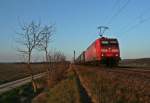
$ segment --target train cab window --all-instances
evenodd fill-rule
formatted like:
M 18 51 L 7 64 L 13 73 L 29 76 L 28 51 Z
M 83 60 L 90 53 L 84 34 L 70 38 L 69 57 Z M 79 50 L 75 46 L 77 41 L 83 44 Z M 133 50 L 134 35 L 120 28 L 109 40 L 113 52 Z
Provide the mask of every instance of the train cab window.
M 118 46 L 118 44 L 117 40 L 112 40 L 114 41 L 110 41 L 110 45 L 113 46 Z
M 117 41 L 110 41 L 110 44 L 117 44 Z
M 101 44 L 103 46 L 118 46 L 118 44 L 117 40 L 111 40 L 109 41 L 102 41 Z
M 103 41 L 101 42 L 102 46 L 106 46 L 109 45 L 109 42 L 107 41 Z

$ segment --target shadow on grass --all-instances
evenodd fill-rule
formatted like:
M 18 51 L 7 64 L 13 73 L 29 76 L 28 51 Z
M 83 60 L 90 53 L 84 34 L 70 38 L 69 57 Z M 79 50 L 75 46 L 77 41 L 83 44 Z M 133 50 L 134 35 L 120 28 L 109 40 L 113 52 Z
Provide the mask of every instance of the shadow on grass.
M 77 74 L 75 72 L 76 77 L 75 77 L 77 85 L 78 85 L 78 89 L 80 93 L 80 99 L 81 103 L 92 103 L 91 98 L 89 97 L 87 92 L 84 87 L 83 87 Z
M 31 102 L 33 98 L 34 97 L 42 91 L 42 89 L 39 89 L 37 93 L 34 93 L 33 89 L 32 88 L 32 84 L 30 83 L 25 85 L 24 85 L 20 87 L 14 89 L 10 91 L 6 92 L 2 94 L 0 94 L 0 103 L 31 103 Z

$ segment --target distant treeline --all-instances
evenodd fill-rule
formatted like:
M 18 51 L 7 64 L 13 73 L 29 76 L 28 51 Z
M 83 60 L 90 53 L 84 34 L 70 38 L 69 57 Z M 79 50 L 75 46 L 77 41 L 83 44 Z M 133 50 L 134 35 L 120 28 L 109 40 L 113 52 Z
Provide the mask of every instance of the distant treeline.
M 47 64 L 51 63 L 58 64 L 63 62 L 31 62 L 31 64 Z M 1 62 L 0 64 L 28 64 L 25 62 Z M 63 63 L 70 63 L 70 61 L 64 61 Z

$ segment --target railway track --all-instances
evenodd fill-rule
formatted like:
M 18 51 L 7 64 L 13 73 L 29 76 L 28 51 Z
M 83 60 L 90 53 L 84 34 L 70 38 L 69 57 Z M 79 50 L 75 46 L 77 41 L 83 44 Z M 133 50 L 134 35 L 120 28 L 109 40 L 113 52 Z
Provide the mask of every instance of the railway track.
M 129 77 L 130 79 L 130 77 L 135 78 L 142 79 L 143 80 L 150 81 L 150 69 L 149 68 L 145 68 L 133 67 L 121 67 L 123 66 L 119 67 L 116 67 L 110 68 L 103 66 L 99 66 L 93 67 L 95 66 L 91 67 L 93 66 L 84 66 L 85 69 L 87 69 L 97 72 L 103 71 L 111 73 L 124 75 Z
M 109 69 L 111 68 L 105 68 L 107 67 L 100 69 L 98 70 L 101 70 L 109 72 L 117 74 L 115 73 L 117 73 L 128 76 L 129 77 L 141 79 L 150 81 L 150 69 L 140 68 L 142 69 L 138 68 L 134 67 L 135 68 L 126 68 L 118 67 Z
M 150 69 L 145 69 L 141 68 L 143 69 L 137 68 L 133 67 L 135 68 L 124 68 L 116 67 L 118 68 L 113 68 L 108 70 L 115 71 L 122 71 L 125 72 L 123 71 L 127 72 L 125 71 L 129 72 L 140 73 L 150 74 Z M 107 69 L 107 68 L 106 67 L 106 69 Z

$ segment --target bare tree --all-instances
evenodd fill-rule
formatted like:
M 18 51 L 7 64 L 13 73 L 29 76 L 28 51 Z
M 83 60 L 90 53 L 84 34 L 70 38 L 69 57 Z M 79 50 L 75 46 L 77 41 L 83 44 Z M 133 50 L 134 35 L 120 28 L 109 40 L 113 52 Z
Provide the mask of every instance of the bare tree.
M 59 51 L 55 51 L 53 55 L 53 61 L 56 62 L 64 62 L 66 58 L 64 54 L 63 53 Z
M 50 58 L 48 56 L 48 47 L 51 40 L 52 42 L 52 37 L 54 33 L 55 30 L 54 25 L 46 26 L 48 25 L 44 26 L 42 32 L 43 30 L 42 35 L 42 39 L 39 46 L 40 49 L 45 52 L 45 62 L 49 64 L 45 66 L 47 67 L 46 68 L 48 76 L 48 83 L 49 85 L 50 77 L 50 68 L 51 68 L 53 67 L 49 65 L 52 65 L 50 63 L 52 62 L 48 62 L 51 60 L 49 60 Z
M 55 51 L 53 52 L 49 52 L 48 55 L 48 59 L 50 64 L 51 70 L 50 68 L 49 76 L 50 82 L 56 82 L 57 79 L 62 77 L 62 74 L 63 70 L 62 69 L 58 69 L 57 66 L 58 65 L 62 63 L 63 63 L 63 65 L 67 64 L 65 63 L 66 59 L 65 55 L 61 52 L 59 51 Z
M 42 37 L 43 30 L 39 22 L 38 24 L 33 21 L 31 23 L 22 25 L 23 26 L 19 26 L 21 27 L 21 32 L 16 34 L 19 34 L 19 37 L 17 41 L 21 46 L 24 49 L 19 48 L 18 50 L 19 52 L 27 57 L 27 67 L 30 72 L 32 85 L 33 85 L 34 92 L 36 92 L 36 84 L 34 80 L 34 76 L 31 66 L 31 58 L 33 49 L 35 49 L 41 42 L 42 39 L 43 41 L 43 35 Z

